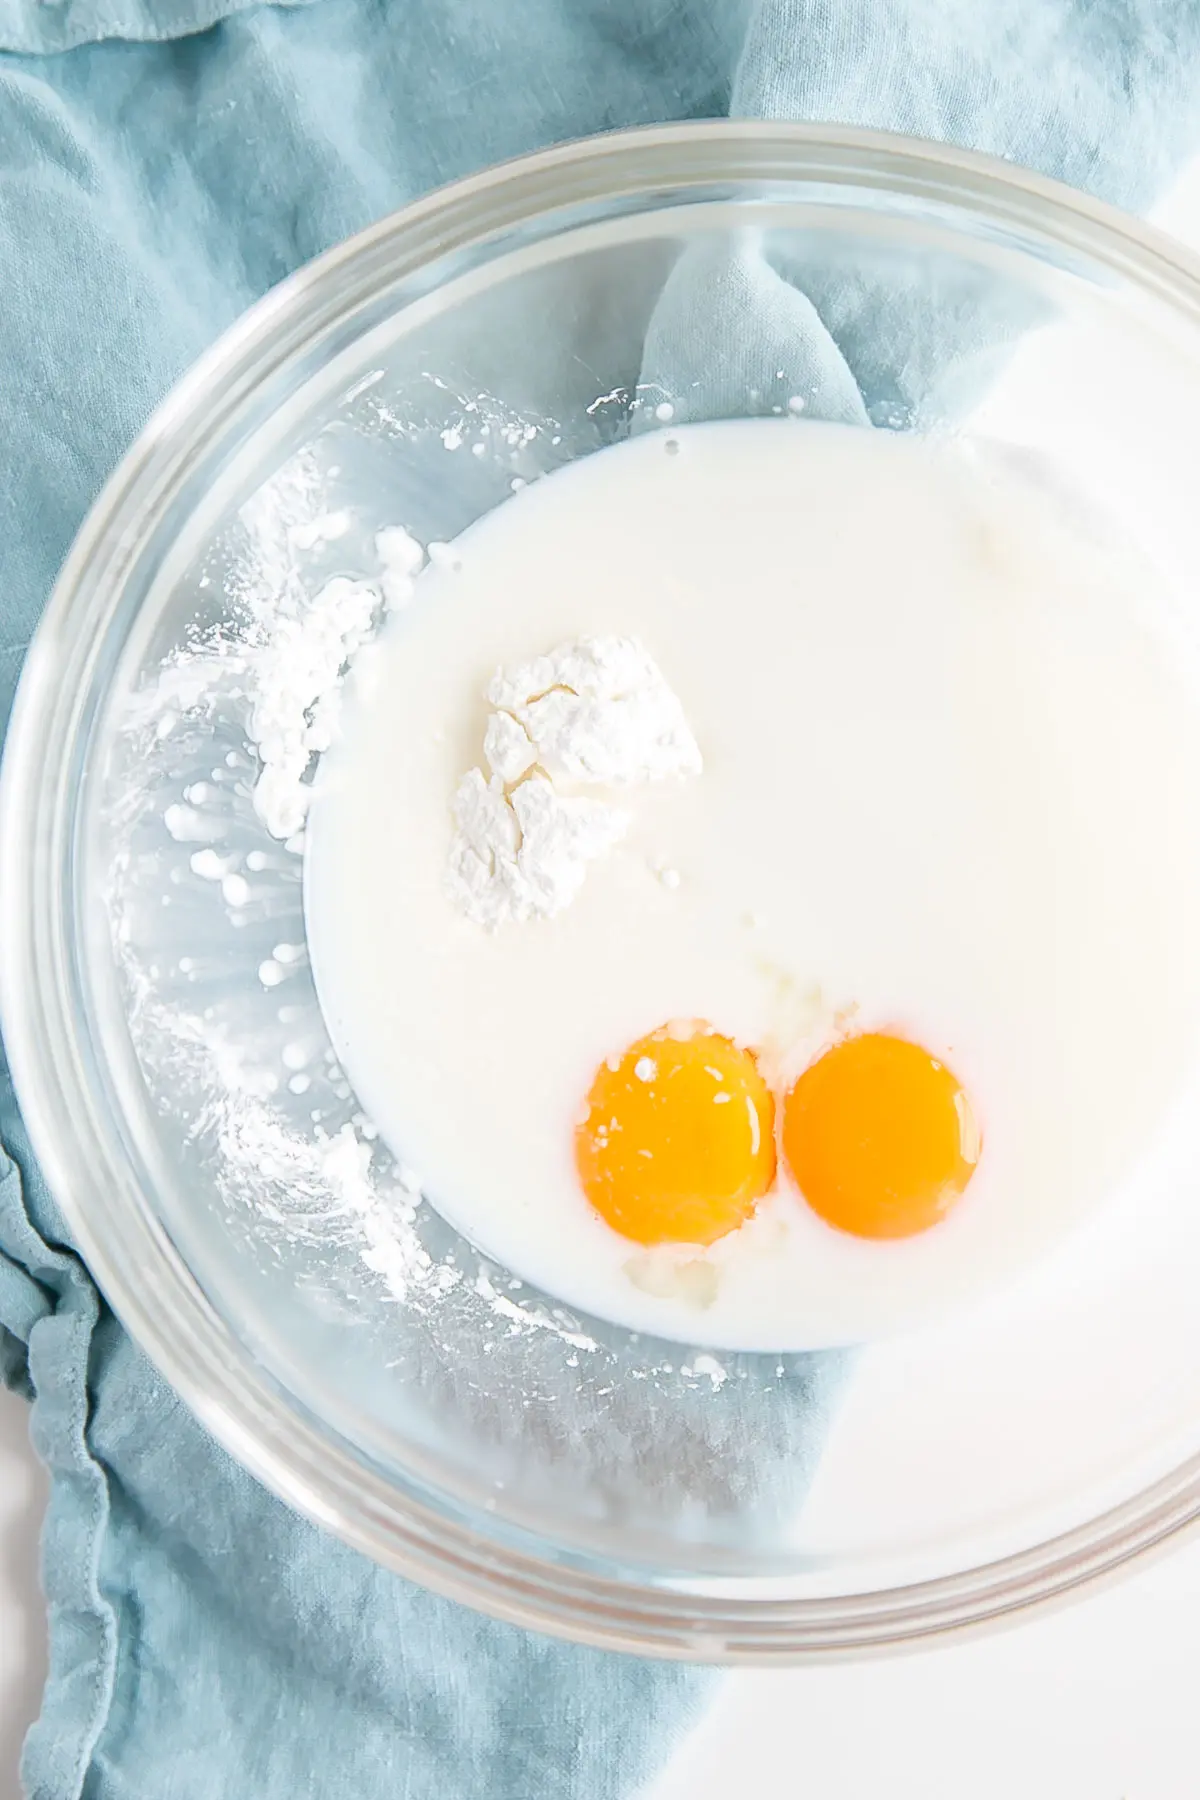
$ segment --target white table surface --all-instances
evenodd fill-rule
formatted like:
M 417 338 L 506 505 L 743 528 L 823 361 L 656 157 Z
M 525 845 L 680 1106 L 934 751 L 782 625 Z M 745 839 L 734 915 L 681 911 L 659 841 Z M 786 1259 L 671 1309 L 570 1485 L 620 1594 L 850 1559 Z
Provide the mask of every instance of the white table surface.
M 38 1537 L 47 1487 L 28 1440 L 28 1409 L 24 1403 L 0 1388 L 0 1800 L 18 1800 L 17 1761 L 25 1727 L 35 1713 L 45 1666 L 45 1629 L 38 1579 Z
M 919 1653 L 821 1668 L 731 1674 L 702 1721 L 640 1800 L 1200 1800 L 1200 1539 L 1086 1598 L 1008 1629 Z M 23 1732 L 35 1712 L 45 1665 L 45 1635 L 37 1578 L 37 1540 L 46 1482 L 27 1443 L 25 1405 L 0 1390 L 0 1800 L 19 1800 L 17 1765 Z M 1153 217 L 1200 248 L 1200 163 L 1195 163 Z

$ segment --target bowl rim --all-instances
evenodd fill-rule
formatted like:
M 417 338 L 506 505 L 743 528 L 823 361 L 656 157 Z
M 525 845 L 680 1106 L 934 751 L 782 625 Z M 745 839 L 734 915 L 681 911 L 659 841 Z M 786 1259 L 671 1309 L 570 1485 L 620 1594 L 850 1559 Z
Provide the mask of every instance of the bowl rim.
M 773 121 L 715 120 L 614 131 L 510 160 L 439 188 L 324 253 L 271 290 L 207 350 L 161 403 L 94 503 L 60 572 L 25 662 L 0 765 L 0 1019 L 26 1128 L 52 1192 L 98 1285 L 132 1337 L 220 1444 L 280 1499 L 377 1561 L 494 1617 L 597 1646 L 687 1660 L 762 1663 L 863 1654 L 978 1628 L 1077 1592 L 1174 1540 L 1200 1522 L 1200 1455 L 1114 1509 L 1029 1549 L 962 1573 L 846 1597 L 792 1600 L 731 1597 L 645 1582 L 576 1557 L 539 1556 L 440 1510 L 364 1467 L 291 1407 L 217 1315 L 145 1204 L 120 1220 L 133 1235 L 116 1241 L 104 1212 L 123 1184 L 109 1124 L 91 1107 L 76 1036 L 62 852 L 69 841 L 69 789 L 54 776 L 79 733 L 89 674 L 139 543 L 128 521 L 151 514 L 177 479 L 192 426 L 202 417 L 213 439 L 266 379 L 361 306 L 379 284 L 567 208 L 643 194 L 685 193 L 731 180 L 809 181 L 941 201 L 1032 232 L 1093 258 L 1165 300 L 1200 329 L 1200 259 L 1164 234 L 1081 192 L 993 157 L 881 131 Z

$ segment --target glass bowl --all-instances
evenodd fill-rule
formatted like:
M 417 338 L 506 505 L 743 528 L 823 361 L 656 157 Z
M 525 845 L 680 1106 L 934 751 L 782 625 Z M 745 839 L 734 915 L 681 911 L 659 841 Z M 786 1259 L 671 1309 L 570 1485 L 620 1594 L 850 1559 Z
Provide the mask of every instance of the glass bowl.
M 76 542 L 28 658 L 6 749 L 2 801 L 0 947 L 6 1044 L 36 1150 L 97 1281 L 132 1334 L 220 1441 L 284 1499 L 373 1557 L 445 1593 L 526 1625 L 625 1650 L 734 1662 L 856 1652 L 965 1627 L 1066 1592 L 1176 1534 L 1200 1512 L 1200 1232 L 1193 1214 L 1200 1155 L 1184 1116 L 1135 1208 L 1113 1209 L 1014 1287 L 955 1321 L 847 1354 L 737 1355 L 647 1338 L 575 1314 L 479 1256 L 422 1202 L 410 1174 L 375 1141 L 330 1047 L 305 955 L 301 854 L 266 833 L 250 794 L 267 753 L 309 777 L 322 740 L 302 666 L 289 694 L 298 733 L 266 715 L 298 640 L 336 670 L 355 640 L 322 634 L 330 580 L 380 578 L 376 531 L 400 523 L 424 542 L 448 539 L 525 482 L 692 404 L 689 393 L 639 384 L 641 348 L 665 279 L 682 257 L 804 291 L 857 376 L 872 426 L 983 439 L 1088 495 L 1148 547 L 1179 588 L 1182 629 L 1200 631 L 1196 421 L 1200 416 L 1200 268 L 1174 244 L 1082 196 L 990 160 L 874 133 L 725 121 L 632 132 L 554 149 L 446 188 L 333 251 L 270 294 L 178 385 L 109 483 Z M 720 372 L 704 410 L 769 416 L 785 409 L 798 377 L 738 334 L 711 348 Z

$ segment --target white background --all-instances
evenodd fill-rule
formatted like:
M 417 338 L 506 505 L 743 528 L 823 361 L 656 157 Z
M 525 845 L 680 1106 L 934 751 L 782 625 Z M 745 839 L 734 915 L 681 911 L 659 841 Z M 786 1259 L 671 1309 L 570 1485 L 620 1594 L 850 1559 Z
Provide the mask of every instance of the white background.
M 1200 1800 L 1200 1537 L 1095 1595 L 1022 1624 L 938 1649 L 824 1668 L 731 1674 L 699 1725 L 640 1800 Z M 18 1800 L 17 1764 L 23 1731 L 36 1710 L 45 1663 L 45 1635 L 37 1577 L 37 1542 L 46 1484 L 28 1445 L 26 1406 L 0 1390 L 0 1800 Z M 1200 163 L 1154 216 L 1193 244 L 1200 243 Z

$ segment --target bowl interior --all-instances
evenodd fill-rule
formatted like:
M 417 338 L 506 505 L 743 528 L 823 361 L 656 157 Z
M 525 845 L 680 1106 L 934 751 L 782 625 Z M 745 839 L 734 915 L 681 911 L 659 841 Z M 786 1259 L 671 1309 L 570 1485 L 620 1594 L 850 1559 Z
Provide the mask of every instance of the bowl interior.
M 398 226 L 274 301 L 224 362 L 254 371 L 239 384 L 213 365 L 152 427 L 149 459 L 110 507 L 38 652 L 21 731 L 52 685 L 72 692 L 45 767 L 43 877 L 57 896 L 49 931 L 73 1047 L 56 1175 L 90 1251 L 160 1319 L 155 1352 L 187 1392 L 190 1356 L 229 1375 L 206 1414 L 225 1436 L 308 1434 L 291 1495 L 377 1553 L 392 1556 L 381 1493 L 424 1520 L 452 1522 L 487 1552 L 587 1571 L 627 1592 L 652 1587 L 701 1620 L 706 1605 L 804 1607 L 964 1575 L 1073 1531 L 1181 1473 L 1200 1450 L 1200 1219 L 1194 1098 L 1185 1097 L 1153 1158 L 1112 1208 L 1024 1281 L 963 1318 L 858 1352 L 751 1356 L 641 1337 L 567 1309 L 481 1257 L 431 1210 L 367 1123 L 331 1049 L 305 955 L 302 846 L 269 835 L 252 801 L 273 706 L 308 718 L 322 678 L 296 662 L 333 578 L 379 579 L 378 530 L 401 524 L 422 542 L 448 539 L 524 483 L 659 420 L 778 413 L 806 382 L 815 414 L 830 409 L 807 345 L 744 320 L 669 382 L 643 380 L 643 352 L 667 280 L 690 268 L 698 291 L 733 267 L 808 295 L 860 386 L 871 428 L 952 433 L 1032 462 L 1138 539 L 1175 588 L 1180 643 L 1200 647 L 1194 473 L 1200 404 L 1200 335 L 1191 280 L 1092 219 L 1007 190 L 998 177 L 794 152 L 790 171 L 741 169 L 729 143 L 722 178 L 673 183 L 649 173 L 603 194 L 495 200 L 416 247 Z M 159 1262 L 177 1271 L 179 1314 L 153 1292 Z M 251 1376 L 261 1399 L 260 1426 L 234 1414 Z M 81 1167 L 113 1175 L 103 1203 Z M 26 1103 L 32 1057 L 16 1057 Z M 29 1108 L 46 1135 L 52 1106 Z

